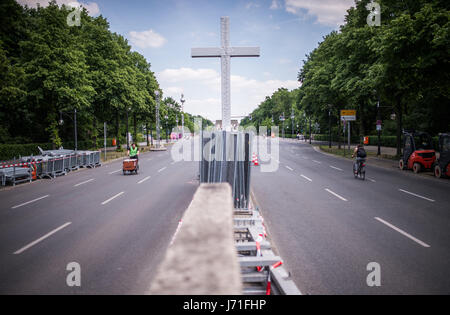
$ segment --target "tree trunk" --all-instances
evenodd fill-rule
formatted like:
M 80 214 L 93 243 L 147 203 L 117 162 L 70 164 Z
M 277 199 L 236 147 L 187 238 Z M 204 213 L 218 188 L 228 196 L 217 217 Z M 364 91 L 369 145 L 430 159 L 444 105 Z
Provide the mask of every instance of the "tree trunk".
M 119 111 L 117 108 L 116 113 L 116 139 L 117 149 L 120 149 L 120 124 Z
M 93 144 L 92 144 L 94 148 L 97 148 L 97 120 L 95 116 L 93 118 L 93 139 L 92 137 Z
M 148 124 L 146 121 L 146 136 L 147 148 L 149 145 L 149 135 Z
M 150 125 L 150 129 L 151 139 L 150 138 L 151 142 L 151 146 L 153 146 L 153 136 L 152 123 L 148 124 Z
M 137 146 L 138 141 L 137 136 L 137 120 L 136 113 L 133 114 L 133 118 L 134 130 L 133 139 Z
M 362 144 L 363 142 L 363 138 L 365 135 L 364 120 L 363 105 L 360 105 L 359 108 L 359 143 Z
M 340 116 L 339 114 L 338 121 L 339 121 L 338 124 L 338 149 L 341 149 L 341 121 Z
M 396 111 L 397 132 L 397 150 L 396 154 L 398 158 L 401 156 L 402 144 L 402 119 L 403 114 L 401 102 L 400 100 L 397 100 L 397 103 L 395 107 Z

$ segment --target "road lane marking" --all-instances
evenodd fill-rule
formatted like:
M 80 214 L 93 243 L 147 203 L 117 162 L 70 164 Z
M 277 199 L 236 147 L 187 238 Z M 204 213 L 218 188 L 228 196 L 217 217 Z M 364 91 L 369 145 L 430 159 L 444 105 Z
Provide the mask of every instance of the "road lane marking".
M 73 186 L 76 187 L 77 187 L 81 185 L 85 184 L 94 180 L 94 178 L 92 178 L 90 179 L 85 181 L 77 184 Z
M 367 177 L 368 180 L 375 183 L 376 181 L 374 179 L 368 178 Z
M 416 197 L 424 199 L 431 202 L 435 202 L 435 200 L 419 195 L 405 190 L 401 189 L 398 190 L 408 194 L 412 195 Z
M 312 182 L 312 180 L 306 176 L 302 174 L 300 176 L 309 181 Z
M 314 162 L 318 164 L 322 164 L 321 163 L 320 161 L 312 160 Z
M 291 167 L 287 166 L 285 166 L 288 170 L 293 171 L 294 171 Z
M 329 189 L 325 189 L 326 191 L 340 199 L 344 201 L 347 201 L 347 199 L 346 199 L 334 192 Z
M 109 173 L 110 175 L 118 172 L 122 171 L 122 169 L 120 169 Z
M 153 158 L 148 158 L 147 161 L 151 161 L 152 159 Z
M 168 167 L 164 167 L 159 170 L 158 169 L 158 173 L 163 171 Z
M 117 194 L 101 203 L 103 205 L 107 204 L 108 203 L 114 199 L 118 197 L 124 193 L 125 192 L 121 192 Z
M 25 246 L 13 253 L 13 254 L 17 255 L 20 254 L 28 249 L 42 241 L 52 235 L 66 227 L 72 223 L 70 222 L 68 222 L 53 230 L 45 235 L 34 241 Z
M 138 184 L 140 184 L 148 180 L 148 178 L 149 180 L 151 176 L 148 176 L 138 182 Z
M 49 197 L 49 195 L 45 195 L 45 196 L 40 197 L 24 203 L 17 205 L 12 207 L 12 209 L 15 209 L 26 205 L 45 198 Z
M 341 171 L 343 171 L 343 170 L 337 167 L 329 165 L 331 166 L 328 167 Z
M 396 231 L 405 236 L 424 247 L 428 248 L 431 246 L 427 244 L 416 238 L 404 231 L 389 223 L 378 217 L 375 217 L 375 219 L 391 228 Z

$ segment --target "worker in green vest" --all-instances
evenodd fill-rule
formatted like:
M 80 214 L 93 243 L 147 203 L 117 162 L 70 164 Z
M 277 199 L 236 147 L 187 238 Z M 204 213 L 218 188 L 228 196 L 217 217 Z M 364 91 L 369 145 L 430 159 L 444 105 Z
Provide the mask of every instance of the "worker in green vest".
M 139 151 L 139 150 L 135 143 L 132 143 L 132 145 L 130 149 L 128 150 L 128 154 L 131 160 L 132 159 L 138 159 Z

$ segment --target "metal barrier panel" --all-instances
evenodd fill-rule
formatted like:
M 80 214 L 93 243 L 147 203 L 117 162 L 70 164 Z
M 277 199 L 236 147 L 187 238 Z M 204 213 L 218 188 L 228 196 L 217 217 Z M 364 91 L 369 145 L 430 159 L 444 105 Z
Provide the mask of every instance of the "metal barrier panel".
M 235 132 L 216 131 L 212 132 L 203 132 L 200 138 L 201 144 L 200 182 L 204 183 L 227 182 L 232 186 L 233 199 L 235 208 L 242 209 L 248 208 L 250 193 L 250 171 L 252 140 L 252 134 L 247 132 Z
M 70 170 L 70 156 L 64 156 L 63 158 L 62 156 L 63 162 L 63 171 L 65 172 Z
M 78 169 L 78 165 L 79 166 L 77 162 L 78 162 L 78 156 L 77 154 L 74 154 L 70 155 L 70 169 L 75 170 L 73 169 Z

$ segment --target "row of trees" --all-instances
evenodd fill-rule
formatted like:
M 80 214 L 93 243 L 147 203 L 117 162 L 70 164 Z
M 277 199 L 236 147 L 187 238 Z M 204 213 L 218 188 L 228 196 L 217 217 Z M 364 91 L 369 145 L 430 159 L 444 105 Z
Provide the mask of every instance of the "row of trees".
M 381 8 L 381 26 L 369 26 L 367 22 L 369 0 L 357 0 L 354 7 L 348 10 L 345 24 L 337 31 L 332 32 L 308 55 L 298 75 L 298 79 L 302 84 L 300 88 L 291 92 L 297 110 L 320 125 L 322 131 L 328 130 L 330 109 L 332 114 L 333 133 L 340 133 L 339 114 L 340 109 L 357 109 L 356 131 L 361 136 L 374 134 L 377 120 L 383 120 L 383 135 L 389 135 L 394 132 L 397 137 L 397 149 L 400 153 L 402 129 L 422 130 L 434 134 L 450 130 L 450 62 L 449 58 L 450 36 L 450 2 L 443 0 L 377 0 Z M 274 104 L 270 107 L 266 106 L 273 97 L 264 101 L 252 115 L 260 117 L 262 111 L 266 119 L 278 111 L 279 104 Z
M 162 92 L 149 63 L 141 54 L 133 51 L 124 36 L 110 32 L 108 21 L 101 16 L 92 18 L 85 9 L 81 13 L 80 26 L 68 26 L 67 17 L 74 9 L 64 6 L 59 7 L 54 0 L 46 7 L 29 8 L 23 7 L 13 0 L 5 0 L 0 3 L 0 93 L 0 143 L 18 143 L 51 142 L 57 147 L 64 141 L 73 140 L 73 125 L 66 114 L 72 117 L 75 109 L 77 110 L 78 134 L 80 140 L 91 141 L 94 147 L 97 143 L 97 137 L 103 134 L 103 122 L 107 122 L 118 141 L 125 138 L 125 129 L 129 118 L 132 127 L 130 131 L 136 135 L 146 124 L 149 129 L 155 129 L 155 108 L 156 104 L 155 91 Z M 171 98 L 162 98 L 160 112 L 163 128 L 166 114 L 171 127 L 175 126 L 176 117 L 181 121 L 180 104 Z M 192 116 L 185 113 L 185 124 L 192 130 Z M 69 123 L 59 124 L 60 118 Z

